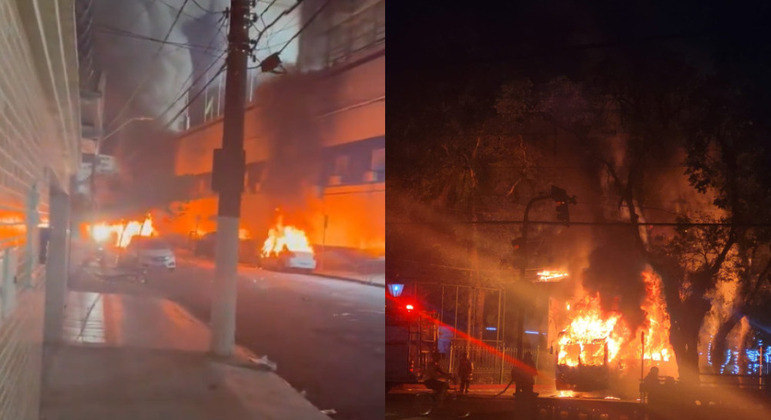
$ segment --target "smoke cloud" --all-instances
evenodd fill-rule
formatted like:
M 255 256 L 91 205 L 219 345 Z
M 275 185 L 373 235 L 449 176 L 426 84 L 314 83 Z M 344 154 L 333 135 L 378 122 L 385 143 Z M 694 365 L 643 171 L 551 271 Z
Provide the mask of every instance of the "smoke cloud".
M 150 1 L 103 0 L 95 2 L 96 44 L 101 67 L 107 72 L 108 92 L 108 122 L 119 114 L 121 121 L 136 116 L 156 117 L 160 125 L 165 126 L 186 106 L 188 102 L 217 72 L 225 57 L 228 17 L 222 13 L 229 5 L 229 0 L 166 0 Z M 300 20 L 300 7 L 283 17 L 264 34 L 254 54 L 257 61 L 285 47 L 281 54 L 282 62 L 290 64 L 296 62 L 298 51 L 297 40 L 286 46 L 298 28 Z M 250 30 L 250 35 L 255 38 L 259 28 L 263 28 L 287 10 L 288 6 L 275 4 L 271 8 L 259 3 L 254 11 L 259 19 Z M 178 118 L 170 128 L 176 130 L 183 128 L 184 118 Z M 166 45 L 159 42 L 169 33 Z M 184 5 L 175 24 L 175 18 Z
M 191 2 L 187 2 L 171 32 L 171 28 L 180 7 L 186 3 L 182 0 L 142 1 L 103 0 L 95 3 L 95 22 L 97 26 L 97 50 L 101 66 L 107 74 L 108 86 L 108 122 L 128 104 L 126 111 L 120 115 L 127 118 L 138 115 L 157 117 L 183 92 L 190 82 L 190 76 L 194 69 L 203 70 L 213 59 L 216 52 L 224 49 L 224 36 L 215 37 L 217 26 L 211 22 L 220 16 L 203 10 Z M 211 41 L 211 51 L 204 55 L 202 47 L 195 55 L 196 63 L 190 47 L 164 44 L 139 38 L 143 37 L 163 40 L 168 32 L 168 43 L 199 45 L 204 37 Z M 197 0 L 202 7 L 214 11 L 224 10 L 228 0 Z M 185 106 L 186 100 L 179 100 L 158 122 L 164 125 Z
M 261 114 L 270 157 L 264 178 L 263 190 L 276 206 L 286 213 L 302 213 L 306 211 L 314 195 L 314 189 L 318 184 L 321 176 L 322 150 L 314 104 L 318 98 L 311 86 L 313 76 L 301 74 L 290 74 L 266 83 L 260 89 L 258 97 L 263 110 Z
M 645 267 L 645 259 L 635 244 L 631 233 L 627 230 L 611 230 L 601 237 L 597 246 L 589 257 L 589 266 L 584 272 L 583 283 L 586 288 L 593 292 L 599 292 L 603 309 L 608 310 L 615 309 L 620 311 L 633 329 L 640 325 L 644 319 L 644 314 L 640 307 L 642 300 L 645 295 L 645 287 L 642 278 L 642 272 Z

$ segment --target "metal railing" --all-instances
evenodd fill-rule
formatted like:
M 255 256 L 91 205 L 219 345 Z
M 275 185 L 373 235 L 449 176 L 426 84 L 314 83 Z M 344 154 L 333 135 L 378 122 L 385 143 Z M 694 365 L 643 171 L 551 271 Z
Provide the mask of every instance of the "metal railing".
M 503 342 L 490 341 L 481 343 L 471 342 L 464 340 L 455 340 L 450 347 L 449 362 L 449 372 L 453 374 L 457 373 L 458 365 L 461 355 L 468 352 L 470 359 L 474 366 L 473 377 L 473 383 L 478 384 L 496 384 L 507 383 L 509 380 L 510 372 L 513 365 L 510 361 L 516 357 L 516 348 L 505 346 Z

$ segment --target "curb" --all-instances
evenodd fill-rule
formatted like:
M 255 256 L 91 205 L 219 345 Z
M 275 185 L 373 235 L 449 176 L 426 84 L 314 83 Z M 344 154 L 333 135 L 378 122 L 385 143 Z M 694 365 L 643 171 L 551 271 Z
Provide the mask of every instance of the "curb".
M 347 277 L 321 273 L 312 272 L 308 274 L 311 275 L 326 278 L 357 283 L 361 284 L 375 287 L 379 287 L 385 289 L 385 284 L 381 284 L 373 282 Z
M 385 289 L 387 285 L 369 281 L 342 276 L 338 275 L 314 272 L 306 273 L 303 274 L 319 277 L 332 279 L 336 280 L 352 282 L 370 286 L 377 287 Z M 178 257 L 178 261 L 192 262 L 194 263 L 200 261 L 200 259 L 193 257 L 185 256 L 181 256 L 183 257 Z
M 217 356 L 208 351 L 204 353 L 211 362 L 226 365 L 235 368 L 256 371 L 253 361 L 248 360 L 252 357 L 257 358 L 258 354 L 242 345 L 236 343 L 231 356 Z M 197 317 L 180 303 L 165 297 L 156 297 L 156 299 L 171 302 L 181 312 L 187 317 L 190 322 L 198 323 L 211 333 L 211 325 L 205 322 Z M 274 370 L 264 371 L 265 374 L 271 375 L 277 378 L 282 382 L 298 397 L 302 399 L 312 406 L 315 410 L 322 414 L 322 410 L 313 404 L 303 393 L 298 390 L 283 377 Z M 239 390 L 230 388 L 233 393 L 239 394 Z

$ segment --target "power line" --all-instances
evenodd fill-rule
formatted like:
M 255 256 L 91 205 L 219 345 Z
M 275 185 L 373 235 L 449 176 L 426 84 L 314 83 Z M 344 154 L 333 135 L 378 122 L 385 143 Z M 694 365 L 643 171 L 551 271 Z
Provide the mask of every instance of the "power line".
M 165 1 L 167 0 L 159 0 L 162 4 L 172 10 L 177 11 L 177 8 L 173 5 L 170 4 Z M 183 15 L 190 19 L 197 20 L 202 19 L 200 18 L 185 12 L 181 13 Z
M 183 83 L 182 81 L 182 87 L 177 97 L 160 113 L 156 119 L 160 119 L 180 100 L 184 97 L 186 93 L 202 79 L 207 73 L 223 56 L 228 51 L 224 51 L 219 55 L 187 86 L 187 82 L 194 78 L 193 70 Z M 207 47 L 211 46 L 219 34 L 222 34 L 222 29 L 227 22 L 226 16 L 224 14 L 220 19 L 220 23 L 215 34 L 210 40 Z
M 272 21 L 261 30 L 262 31 L 258 30 L 258 35 L 255 41 L 254 40 L 254 45 L 257 45 L 265 32 L 270 28 L 276 24 L 282 17 L 287 15 L 296 9 L 302 2 L 302 0 L 298 0 L 295 4 L 290 7 L 282 12 Z M 268 7 L 274 3 L 275 1 L 268 5 Z
M 330 2 L 330 0 L 327 0 L 323 5 L 319 7 L 309 19 L 287 42 L 282 49 L 278 51 L 279 54 L 302 32 L 308 27 Z
M 181 100 L 190 89 L 197 84 L 216 63 L 224 56 L 225 52 L 223 52 L 205 69 L 191 82 L 189 86 L 185 87 L 186 82 L 191 79 L 193 75 L 192 71 L 190 75 L 187 80 L 182 83 L 183 87 L 181 92 L 156 118 L 158 120 L 164 116 L 167 112 L 171 110 L 174 105 Z M 183 110 L 189 107 L 193 100 L 191 99 L 187 105 L 183 109 Z M 175 115 L 174 119 L 170 120 L 169 123 L 173 122 L 177 118 Z M 212 82 L 210 81 L 205 85 L 207 86 Z M 217 74 L 221 73 L 220 69 Z
M 278 55 L 284 51 L 292 41 L 304 31 L 323 10 L 330 2 L 330 0 L 327 0 L 323 5 L 319 7 L 309 19 L 289 40 L 284 43 L 284 46 L 275 53 L 271 54 L 271 56 Z M 256 69 L 261 67 L 262 61 L 260 61 L 254 66 L 247 68 L 250 69 Z M 260 34 L 260 37 L 264 31 L 274 24 L 275 24 L 276 20 L 275 20 L 267 27 Z M 272 46 L 267 46 L 268 49 L 272 48 Z M 298 2 L 294 7 L 301 2 Z
M 191 105 L 209 86 L 213 81 L 217 79 L 222 72 L 226 69 L 226 63 L 223 64 L 213 77 L 209 79 L 205 85 L 198 91 L 178 113 L 173 116 L 165 126 L 166 128 L 177 119 L 184 111 L 188 109 Z
M 155 38 L 138 34 L 132 32 L 110 27 L 105 25 L 99 25 L 104 29 L 97 29 L 103 33 L 115 36 L 122 36 L 135 39 L 149 41 L 182 48 L 203 50 L 203 52 L 209 52 L 210 50 L 221 51 L 225 50 L 214 49 L 209 46 L 206 46 L 188 43 L 165 41 Z
M 144 79 L 135 88 L 124 105 L 112 120 L 106 126 L 110 126 L 119 119 L 129 106 L 145 83 L 151 79 L 153 75 L 151 72 L 148 72 Z M 184 0 L 184 2 L 178 11 L 163 40 L 164 44 L 161 44 L 153 56 L 152 61 L 154 61 L 159 55 L 178 21 L 181 14 L 184 8 L 187 4 L 189 0 Z
M 193 4 L 203 11 L 212 14 L 221 13 L 221 11 L 217 11 L 208 9 L 204 7 L 196 0 L 192 0 Z
M 771 227 L 771 223 L 764 223 L 700 222 L 679 223 L 675 222 L 603 222 L 571 221 L 568 225 L 585 226 L 657 226 L 680 227 Z M 488 221 L 455 221 L 433 222 L 405 221 L 396 222 L 392 221 L 386 222 L 390 225 L 520 225 L 525 222 L 521 220 L 490 220 Z M 527 224 L 540 225 L 561 225 L 565 226 L 565 223 L 560 221 L 528 221 Z

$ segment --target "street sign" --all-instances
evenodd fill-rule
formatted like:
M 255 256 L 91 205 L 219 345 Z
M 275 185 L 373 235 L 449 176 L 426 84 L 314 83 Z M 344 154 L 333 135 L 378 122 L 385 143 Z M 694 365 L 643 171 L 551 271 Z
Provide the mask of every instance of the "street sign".
M 116 161 L 114 157 L 109 155 L 97 155 L 96 169 L 96 173 L 103 174 L 112 174 L 117 173 L 117 165 Z
M 85 138 L 81 139 L 81 153 L 84 154 L 92 154 L 96 153 L 97 147 L 97 141 L 93 139 L 88 139 Z
M 76 177 L 77 182 L 83 182 L 91 176 L 92 172 L 92 162 L 81 161 Z

